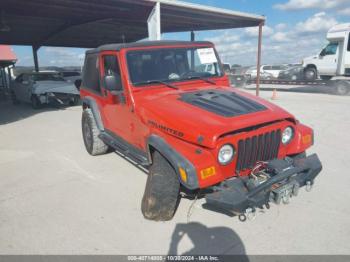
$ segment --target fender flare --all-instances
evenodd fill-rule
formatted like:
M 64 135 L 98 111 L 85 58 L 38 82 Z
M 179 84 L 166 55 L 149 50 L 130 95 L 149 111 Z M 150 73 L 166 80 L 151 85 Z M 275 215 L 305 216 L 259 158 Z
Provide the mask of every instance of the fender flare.
M 187 159 L 169 145 L 164 139 L 159 136 L 155 135 L 148 136 L 147 142 L 148 158 L 150 163 L 152 163 L 151 148 L 152 146 L 156 150 L 168 160 L 175 170 L 178 176 L 180 183 L 186 188 L 191 190 L 198 189 L 199 187 L 198 179 L 196 170 L 193 164 Z M 181 177 L 179 169 L 180 167 L 186 171 L 187 177 L 187 181 L 183 181 Z
M 82 100 L 83 105 L 83 109 L 88 108 L 90 108 L 94 117 L 94 118 L 96 122 L 97 128 L 98 126 L 99 131 L 104 131 L 104 127 L 100 113 L 99 109 L 96 102 L 94 98 L 90 97 L 84 97 Z
M 304 71 L 305 71 L 309 68 L 313 68 L 317 71 L 315 72 L 318 73 L 318 69 L 316 65 L 314 64 L 308 64 L 304 67 Z

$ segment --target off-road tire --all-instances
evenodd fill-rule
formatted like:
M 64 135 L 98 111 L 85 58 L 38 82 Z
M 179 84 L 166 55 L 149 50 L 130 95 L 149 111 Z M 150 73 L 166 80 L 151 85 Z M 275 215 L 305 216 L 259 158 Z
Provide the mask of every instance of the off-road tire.
M 305 69 L 304 76 L 305 80 L 312 81 L 316 80 L 317 76 L 317 71 L 316 69 L 312 67 L 309 67 Z
M 172 219 L 175 213 L 179 203 L 180 199 L 180 183 L 177 175 L 174 169 L 171 165 L 159 152 L 155 151 L 153 155 L 153 163 L 150 168 L 148 178 L 146 184 L 144 195 L 142 201 L 141 209 L 143 216 L 147 219 L 157 221 L 167 221 Z
M 38 109 L 42 108 L 42 105 L 39 99 L 36 95 L 32 95 L 31 100 L 31 105 L 33 109 Z
M 82 116 L 82 133 L 85 146 L 86 149 L 89 154 L 94 156 L 104 154 L 108 152 L 109 146 L 104 143 L 98 136 L 99 134 L 99 130 L 91 110 L 88 108 L 83 111 Z

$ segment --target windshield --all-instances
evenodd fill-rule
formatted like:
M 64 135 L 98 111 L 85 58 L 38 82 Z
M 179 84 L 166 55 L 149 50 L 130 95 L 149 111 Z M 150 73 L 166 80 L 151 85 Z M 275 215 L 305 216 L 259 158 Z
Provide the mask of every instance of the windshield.
M 182 48 L 160 49 L 145 50 L 129 51 L 127 54 L 127 62 L 131 81 L 135 86 L 155 83 L 156 81 L 169 82 L 173 82 L 193 79 L 214 77 L 217 76 L 223 76 L 220 68 L 218 59 L 213 48 L 210 47 L 190 48 Z
M 46 73 L 44 74 L 35 74 L 31 75 L 32 80 L 36 82 L 39 81 L 66 81 L 58 74 L 50 74 Z

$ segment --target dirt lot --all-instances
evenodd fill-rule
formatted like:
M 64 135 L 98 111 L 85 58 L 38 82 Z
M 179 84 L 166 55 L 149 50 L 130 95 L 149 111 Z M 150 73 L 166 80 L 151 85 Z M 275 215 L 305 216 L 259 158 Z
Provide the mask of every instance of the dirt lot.
M 314 190 L 309 194 L 304 191 L 287 206 L 272 206 L 268 213 L 260 213 L 254 221 L 243 223 L 234 218 L 201 209 L 201 201 L 197 201 L 189 224 L 186 217 L 192 201 L 183 199 L 174 220 L 165 223 L 148 221 L 143 218 L 139 208 L 146 180 L 146 174 L 115 153 L 97 157 L 92 157 L 86 153 L 82 140 L 80 127 L 81 107 L 74 107 L 59 110 L 54 108 L 35 111 L 26 105 L 13 106 L 9 104 L 0 104 L 0 254 L 159 254 L 192 252 L 198 254 L 350 254 L 350 207 L 349 203 L 350 137 L 349 97 L 342 97 L 323 94 L 314 94 L 279 92 L 278 99 L 274 101 L 296 115 L 299 119 L 315 128 L 316 139 L 312 152 L 317 152 L 325 168 L 317 180 Z M 272 91 L 262 91 L 262 97 L 269 99 Z

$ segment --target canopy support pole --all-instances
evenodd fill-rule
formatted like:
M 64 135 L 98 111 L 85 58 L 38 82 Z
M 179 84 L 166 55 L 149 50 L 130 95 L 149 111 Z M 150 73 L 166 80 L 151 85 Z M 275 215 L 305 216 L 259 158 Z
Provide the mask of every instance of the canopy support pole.
M 150 40 L 161 40 L 161 15 L 160 2 L 156 2 L 154 7 L 151 12 L 147 20 L 149 41 Z
M 34 64 L 36 73 L 37 72 L 39 72 L 39 68 L 38 57 L 37 52 L 39 48 L 40 47 L 32 46 L 33 54 Z
M 191 51 L 191 70 L 194 70 L 195 64 L 195 56 L 193 48 Z M 195 40 L 195 35 L 194 31 L 191 31 L 190 36 L 192 42 L 196 41 Z
M 259 24 L 259 28 L 258 45 L 257 63 L 257 70 L 256 87 L 256 96 L 259 96 L 260 86 L 260 75 L 261 59 L 262 41 L 262 28 L 264 24 L 264 22 L 262 22 Z
M 8 68 L 7 66 L 8 76 L 8 90 L 11 90 L 11 83 L 12 79 L 11 74 L 11 70 L 10 65 Z

